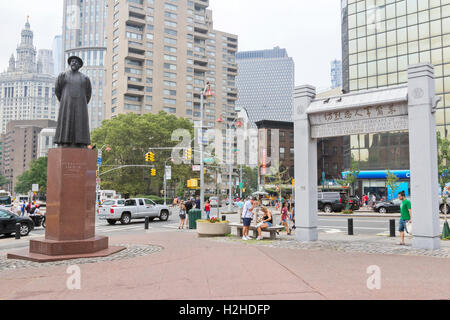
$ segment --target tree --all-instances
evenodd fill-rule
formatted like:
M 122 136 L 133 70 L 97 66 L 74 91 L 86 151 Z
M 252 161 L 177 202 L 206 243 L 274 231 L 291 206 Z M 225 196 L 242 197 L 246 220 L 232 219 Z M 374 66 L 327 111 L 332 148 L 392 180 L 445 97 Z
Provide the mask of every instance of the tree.
M 7 179 L 2 175 L 0 175 L 0 186 L 3 186 L 9 183 L 10 181 Z
M 32 190 L 32 184 L 39 184 L 39 194 L 46 194 L 47 182 L 47 165 L 48 157 L 43 157 L 36 160 L 32 161 L 30 165 L 30 169 L 26 171 L 18 177 L 17 183 L 15 187 L 15 192 L 25 194 Z
M 286 168 L 283 168 L 281 163 L 275 160 L 270 169 L 271 169 L 271 174 L 266 177 L 270 179 L 270 180 L 272 184 L 278 185 L 278 193 L 279 197 L 278 197 L 280 200 L 282 193 L 282 185 L 289 184 L 291 180 L 288 176 L 288 171 L 290 171 Z
M 336 179 L 337 183 L 347 189 L 347 199 L 351 198 L 350 197 L 350 189 L 358 179 L 358 174 L 359 176 L 360 171 L 358 168 L 357 163 L 353 163 L 352 168 L 345 177 L 344 179 Z M 346 209 L 346 210 L 350 210 L 349 202 L 347 200 Z
M 386 184 L 392 191 L 393 197 L 395 194 L 396 190 L 400 187 L 399 178 L 394 174 L 387 170 Z
M 101 173 L 108 171 L 115 166 L 128 165 L 154 165 L 157 173 L 157 177 L 151 177 L 150 168 L 133 167 L 121 169 L 102 175 L 101 189 L 112 189 L 124 194 L 132 195 L 153 193 L 158 195 L 163 188 L 164 170 L 164 162 L 173 155 L 171 150 L 155 150 L 155 162 L 151 163 L 145 162 L 145 154 L 149 152 L 149 148 L 168 148 L 175 147 L 179 142 L 171 141 L 172 133 L 177 129 L 187 129 L 193 136 L 193 125 L 188 119 L 175 117 L 164 112 L 156 114 L 137 115 L 133 114 L 123 114 L 113 119 L 104 121 L 101 127 L 96 129 L 92 133 L 92 142 L 99 148 L 106 145 L 112 150 L 103 153 L 103 163 L 101 169 Z M 172 167 L 172 180 L 168 181 L 168 187 L 173 189 L 181 182 L 185 183 L 193 175 L 190 165 L 177 165 Z
M 252 168 L 246 166 L 244 167 L 243 165 L 242 169 L 243 187 L 246 191 L 242 193 L 245 195 L 248 195 L 253 193 L 257 191 L 258 189 L 258 168 L 256 167 L 252 169 Z
M 446 138 L 442 138 L 439 131 L 437 134 L 438 144 L 438 165 L 439 183 L 442 191 L 442 202 L 444 205 L 444 209 L 445 219 L 444 226 L 442 234 L 442 239 L 450 239 L 450 229 L 448 224 L 447 215 L 448 211 L 447 200 L 448 196 L 443 190 L 450 181 L 450 174 L 449 170 L 450 158 L 450 140 Z
M 437 133 L 438 145 L 438 167 L 439 181 L 441 188 L 444 188 L 446 184 L 450 182 L 450 174 L 449 170 L 450 164 L 450 140 L 446 138 L 442 138 L 440 132 Z

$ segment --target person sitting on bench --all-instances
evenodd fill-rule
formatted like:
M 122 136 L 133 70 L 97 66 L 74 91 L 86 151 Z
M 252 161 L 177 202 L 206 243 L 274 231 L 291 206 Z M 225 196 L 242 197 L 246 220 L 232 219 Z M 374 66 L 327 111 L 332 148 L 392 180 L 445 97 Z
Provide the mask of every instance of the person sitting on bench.
M 260 210 L 263 211 L 264 215 L 261 221 L 258 223 L 257 228 L 258 236 L 256 240 L 262 240 L 263 238 L 261 234 L 262 233 L 262 229 L 265 229 L 271 227 L 273 224 L 273 220 L 271 212 L 265 207 L 264 207 Z

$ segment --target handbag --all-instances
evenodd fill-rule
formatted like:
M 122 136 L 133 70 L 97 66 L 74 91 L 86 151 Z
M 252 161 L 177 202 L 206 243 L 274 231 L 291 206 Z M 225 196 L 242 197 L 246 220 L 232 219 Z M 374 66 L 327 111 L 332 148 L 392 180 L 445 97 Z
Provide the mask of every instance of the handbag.
M 406 225 L 406 232 L 411 235 L 412 235 L 412 222 L 410 221 L 408 221 Z

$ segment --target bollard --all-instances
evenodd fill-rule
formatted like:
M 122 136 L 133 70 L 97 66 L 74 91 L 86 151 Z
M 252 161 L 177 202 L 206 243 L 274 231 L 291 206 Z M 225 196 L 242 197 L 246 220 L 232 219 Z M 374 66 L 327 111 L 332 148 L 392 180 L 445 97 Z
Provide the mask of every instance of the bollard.
M 396 237 L 395 224 L 395 219 L 391 219 L 390 222 L 390 237 Z
M 351 218 L 349 219 L 348 220 L 348 235 L 354 235 L 353 228 L 353 219 Z
M 226 215 L 222 215 L 222 221 L 226 221 Z
M 21 239 L 20 231 L 21 227 L 21 224 L 20 223 L 16 223 L 15 228 L 15 239 Z
M 148 230 L 149 228 L 149 217 L 146 217 L 145 220 L 145 230 Z

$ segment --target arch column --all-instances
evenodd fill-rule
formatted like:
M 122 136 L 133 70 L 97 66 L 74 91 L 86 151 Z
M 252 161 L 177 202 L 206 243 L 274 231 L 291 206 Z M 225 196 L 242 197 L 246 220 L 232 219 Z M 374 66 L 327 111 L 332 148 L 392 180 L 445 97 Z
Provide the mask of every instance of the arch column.
M 295 176 L 295 196 L 296 228 L 296 238 L 300 241 L 318 241 L 318 214 L 317 191 L 317 139 L 311 139 L 310 123 L 306 111 L 314 98 L 316 94 L 315 88 L 308 85 L 294 88 L 294 108 L 293 112 L 294 128 Z

